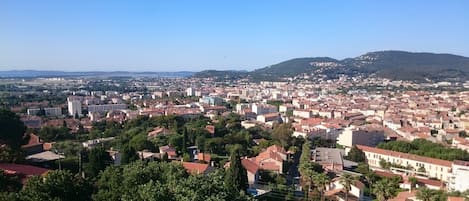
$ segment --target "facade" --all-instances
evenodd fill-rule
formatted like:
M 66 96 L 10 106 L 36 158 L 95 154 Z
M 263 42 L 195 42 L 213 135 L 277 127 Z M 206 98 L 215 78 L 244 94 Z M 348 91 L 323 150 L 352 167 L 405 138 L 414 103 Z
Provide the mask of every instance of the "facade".
M 273 113 L 277 112 L 277 108 L 275 106 L 263 104 L 258 104 L 254 103 L 256 104 L 252 104 L 252 112 L 253 112 L 258 115 Z
M 105 104 L 103 105 L 88 105 L 88 112 L 105 112 L 113 110 L 120 110 L 127 109 L 127 105 L 125 104 Z
M 279 114 L 277 113 L 269 113 L 271 114 L 258 115 L 257 117 L 257 121 L 263 122 L 264 123 L 274 121 L 279 121 L 281 119 Z
M 62 114 L 62 108 L 58 107 L 53 107 L 55 108 L 44 108 L 45 116 L 61 116 Z
M 73 100 L 69 100 L 68 103 L 68 114 L 71 116 L 77 115 L 75 114 L 81 115 L 82 111 L 81 105 L 81 101 Z
M 364 152 L 366 157 L 366 161 L 371 168 L 380 168 L 380 161 L 383 160 L 390 163 L 414 169 L 412 170 L 405 170 L 401 169 L 401 171 L 406 171 L 410 173 L 415 173 L 422 174 L 428 177 L 436 178 L 442 181 L 447 182 L 452 178 L 451 167 L 452 169 L 452 162 L 444 160 L 420 156 L 417 155 L 399 152 L 381 149 L 367 146 L 357 145 L 358 148 Z M 422 172 L 417 172 L 420 170 L 425 170 Z
M 451 179 L 449 183 L 449 190 L 463 192 L 469 189 L 469 162 L 465 161 L 454 160 L 452 166 L 452 175 Z
M 195 89 L 193 88 L 187 88 L 186 91 L 186 96 L 195 96 Z
M 213 105 L 221 105 L 223 101 L 220 97 L 210 96 L 205 96 L 201 98 L 200 97 L 199 102 L 200 102 L 204 104 Z
M 354 146 L 355 145 L 362 145 L 374 147 L 378 145 L 379 143 L 384 141 L 385 139 L 384 131 L 380 130 L 361 128 L 348 127 L 343 130 L 343 132 L 338 136 L 337 141 L 338 139 L 337 143 L 341 145 L 349 148 Z

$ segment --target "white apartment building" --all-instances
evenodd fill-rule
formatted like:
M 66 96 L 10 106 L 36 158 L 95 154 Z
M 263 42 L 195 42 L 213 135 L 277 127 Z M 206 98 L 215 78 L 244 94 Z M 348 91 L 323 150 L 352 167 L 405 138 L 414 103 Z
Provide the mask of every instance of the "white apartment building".
M 88 105 L 88 112 L 105 112 L 113 110 L 122 110 L 127 108 L 127 105 L 125 104 L 105 104 L 103 105 Z
M 406 167 L 411 167 L 415 170 L 409 170 L 408 172 L 414 173 L 419 170 L 423 169 L 426 171 L 421 173 L 427 176 L 427 177 L 436 178 L 444 182 L 449 182 L 453 176 L 451 171 L 452 167 L 452 162 L 444 160 L 432 158 L 405 153 L 393 151 L 366 146 L 358 145 L 356 146 L 365 153 L 366 160 L 370 168 L 380 168 L 380 161 L 383 160 L 387 162 L 395 164 Z
M 463 192 L 469 189 L 469 162 L 465 161 L 455 160 L 452 164 L 452 176 L 451 178 L 448 186 L 450 191 L 458 191 Z
M 81 115 L 82 111 L 81 105 L 81 101 L 73 100 L 69 100 L 68 103 L 68 114 L 72 116 L 77 115 L 75 114 Z
M 276 107 L 271 105 L 261 104 L 253 103 L 251 109 L 252 107 L 252 112 L 256 113 L 258 115 L 273 113 L 277 112 L 277 108 Z

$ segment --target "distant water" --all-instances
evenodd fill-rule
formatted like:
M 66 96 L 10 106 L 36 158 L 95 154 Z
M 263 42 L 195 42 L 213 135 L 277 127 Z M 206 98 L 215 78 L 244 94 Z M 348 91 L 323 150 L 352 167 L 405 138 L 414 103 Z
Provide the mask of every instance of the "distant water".
M 0 71 L 0 77 L 5 78 L 38 78 L 45 77 L 43 78 L 54 77 L 113 77 L 186 77 L 191 76 L 195 73 L 188 71 L 172 72 L 128 72 L 124 71 L 102 72 L 75 72 L 53 71 L 48 71 L 26 70 L 12 70 L 10 71 Z

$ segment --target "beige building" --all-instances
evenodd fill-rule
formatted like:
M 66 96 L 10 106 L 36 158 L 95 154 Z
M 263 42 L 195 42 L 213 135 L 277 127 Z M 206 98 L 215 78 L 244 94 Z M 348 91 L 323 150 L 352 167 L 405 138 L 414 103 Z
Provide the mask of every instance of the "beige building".
M 407 172 L 414 173 L 419 170 L 425 170 L 421 173 L 424 175 L 431 178 L 436 178 L 443 181 L 443 182 L 447 182 L 451 179 L 452 175 L 451 169 L 452 165 L 451 161 L 442 160 L 405 153 L 387 150 L 372 147 L 357 145 L 357 147 L 365 153 L 367 164 L 372 168 L 380 168 L 380 161 L 383 160 L 390 163 L 406 167 L 411 167 L 414 169 Z

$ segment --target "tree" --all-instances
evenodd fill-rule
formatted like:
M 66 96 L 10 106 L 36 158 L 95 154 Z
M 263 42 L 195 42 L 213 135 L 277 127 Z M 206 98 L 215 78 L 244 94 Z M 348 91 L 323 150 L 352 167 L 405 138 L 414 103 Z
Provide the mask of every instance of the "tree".
M 356 179 L 353 175 L 345 173 L 340 176 L 340 183 L 345 191 L 345 201 L 348 201 L 349 191 L 350 193 L 352 182 L 353 184 L 356 180 Z
M 92 177 L 96 177 L 99 173 L 99 172 L 103 170 L 110 164 L 112 160 L 108 152 L 102 147 L 98 147 L 91 149 L 88 155 L 88 163 L 86 164 L 87 170 L 86 172 Z
M 122 150 L 121 151 L 122 155 L 121 156 L 121 164 L 127 164 L 133 161 L 138 160 L 138 156 L 134 148 L 130 146 L 124 146 Z
M 321 174 L 317 174 L 313 176 L 313 179 L 316 186 L 317 186 L 321 196 L 321 201 L 323 201 L 325 200 L 325 196 L 324 194 L 327 187 L 330 183 L 330 179 L 329 178 L 326 174 L 322 173 Z
M 408 179 L 411 185 L 410 188 L 411 191 L 413 187 L 414 188 L 415 188 L 418 181 L 416 177 L 409 177 Z
M 49 201 L 72 201 L 91 200 L 92 188 L 91 184 L 87 181 L 76 175 L 74 175 L 70 172 L 66 170 L 57 170 L 48 172 L 46 176 L 42 177 L 37 176 L 29 178 L 28 181 L 24 187 L 20 192 L 21 200 L 28 201 L 36 201 L 40 200 Z
M 272 139 L 275 141 L 279 142 L 282 147 L 287 148 L 291 145 L 292 139 L 293 138 L 292 135 L 293 131 L 291 127 L 291 124 L 282 123 L 275 126 L 272 132 Z
M 225 181 L 226 188 L 230 189 L 234 189 L 237 191 L 245 191 L 248 187 L 248 182 L 247 173 L 246 169 L 242 166 L 241 160 L 238 154 L 238 150 L 237 152 L 236 150 L 231 153 L 230 162 L 230 166 L 226 172 Z
M 416 193 L 416 197 L 421 200 L 424 201 L 431 201 L 432 197 L 434 196 L 434 192 L 430 189 L 426 188 L 422 188 Z
M 26 128 L 18 115 L 8 110 L 2 109 L 0 109 L 0 141 L 6 142 L 6 144 L 12 148 L 14 150 L 19 150 L 21 145 L 24 144 L 23 137 L 26 130 Z
M 15 192 L 22 188 L 20 187 L 22 186 L 20 180 L 17 176 L 11 176 L 7 174 L 2 170 L 0 170 L 0 192 L 6 191 L 7 192 Z
M 397 194 L 399 188 L 399 184 L 397 180 L 389 179 L 382 179 L 375 184 L 372 190 L 372 191 L 376 196 L 379 201 L 385 201 L 393 197 Z
M 365 162 L 366 158 L 365 153 L 361 150 L 355 145 L 354 145 L 348 153 L 348 156 L 347 154 L 346 159 L 356 162 Z

